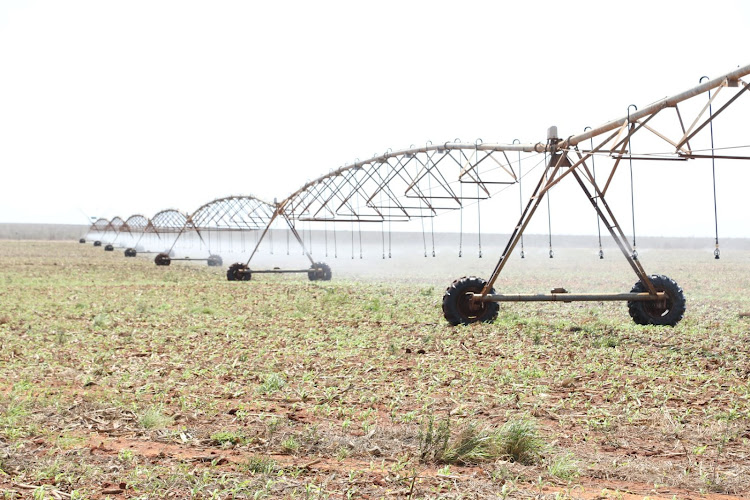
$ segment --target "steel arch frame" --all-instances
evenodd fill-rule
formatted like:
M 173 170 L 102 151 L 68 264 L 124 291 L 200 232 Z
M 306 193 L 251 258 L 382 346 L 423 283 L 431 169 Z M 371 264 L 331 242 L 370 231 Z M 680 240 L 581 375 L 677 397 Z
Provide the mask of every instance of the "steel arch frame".
M 181 212 L 176 209 L 171 208 L 158 211 L 150 220 L 150 224 L 145 229 L 145 233 L 153 233 L 161 240 L 162 236 L 178 234 L 183 229 L 188 217 L 185 213 Z M 155 253 L 153 252 L 146 252 L 149 253 Z M 156 252 L 158 254 L 162 252 Z M 170 250 L 165 247 L 168 251 Z
M 203 233 L 211 234 L 211 232 L 257 231 L 266 227 L 273 216 L 273 205 L 269 203 L 251 195 L 234 195 L 215 199 L 201 206 L 187 217 L 183 226 L 175 238 L 167 254 L 171 254 L 180 237 L 188 231 L 196 233 L 209 252 L 209 256 L 204 259 L 183 258 L 179 259 L 171 258 L 171 261 L 183 260 L 190 261 L 205 261 L 211 266 L 222 265 L 221 256 L 211 253 L 210 243 L 203 238 Z
M 137 249 L 141 240 L 146 232 L 146 228 L 150 226 L 151 224 L 150 220 L 142 214 L 133 214 L 125 220 L 125 226 L 131 237 L 132 247 L 125 248 L 125 257 L 135 257 L 137 254 Z M 135 238 L 134 231 L 136 234 L 141 233 L 136 240 Z
M 106 234 L 107 230 L 111 227 L 108 219 L 104 218 L 100 218 L 92 223 L 87 234 L 84 238 L 88 238 L 89 234 L 94 233 L 94 246 L 101 246 L 102 242 L 101 241 Z
M 78 241 L 81 243 L 85 243 L 91 234 L 95 232 L 99 232 L 105 228 L 109 223 L 108 219 L 103 218 L 99 218 L 92 222 L 91 222 L 86 232 L 83 237 Z

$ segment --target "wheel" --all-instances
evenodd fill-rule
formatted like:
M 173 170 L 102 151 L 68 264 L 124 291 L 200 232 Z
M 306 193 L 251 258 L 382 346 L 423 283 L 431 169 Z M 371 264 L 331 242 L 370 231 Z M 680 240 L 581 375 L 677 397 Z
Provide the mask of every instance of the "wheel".
M 135 249 L 133 248 L 127 248 L 124 252 L 124 256 L 127 257 L 136 257 L 137 253 Z
M 312 265 L 308 273 L 308 279 L 311 281 L 319 281 L 317 280 L 327 281 L 331 280 L 332 276 L 332 272 L 330 266 L 324 263 L 320 262 Z
M 107 244 L 104 248 L 105 251 L 112 251 L 114 250 L 114 246 L 111 244 Z
M 674 280 L 666 276 L 660 275 L 650 275 L 650 279 L 657 291 L 666 293 L 666 301 L 628 301 L 628 312 L 636 324 L 643 325 L 652 325 L 675 326 L 683 317 L 686 307 L 685 299 L 683 291 Z M 647 287 L 639 280 L 631 289 L 631 293 L 641 293 L 648 292 Z
M 85 238 L 80 238 L 79 241 L 80 244 L 85 244 L 86 242 Z
M 442 307 L 445 319 L 453 326 L 478 322 L 493 322 L 498 315 L 499 307 L 498 302 L 477 302 L 470 300 L 470 294 L 481 293 L 487 282 L 481 278 L 471 276 L 457 279 L 447 288 L 443 298 Z M 494 294 L 494 289 L 490 289 L 490 293 Z
M 99 240 L 93 242 L 93 246 L 98 247 L 102 245 L 101 241 L 97 241 Z
M 171 260 L 170 256 L 166 253 L 158 253 L 155 258 L 154 261 L 157 266 L 169 266 L 171 262 Z
M 227 271 L 227 279 L 230 281 L 247 281 L 251 280 L 251 273 L 249 269 L 246 264 L 240 263 L 235 263 L 230 266 Z
M 207 260 L 207 265 L 211 267 L 218 267 L 223 265 L 223 259 L 218 255 L 210 255 Z

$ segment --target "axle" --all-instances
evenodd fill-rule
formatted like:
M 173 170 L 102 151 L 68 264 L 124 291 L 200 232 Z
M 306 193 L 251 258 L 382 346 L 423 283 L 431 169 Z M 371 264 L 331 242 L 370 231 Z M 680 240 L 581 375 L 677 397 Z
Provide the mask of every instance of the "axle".
M 491 294 L 483 295 L 476 293 L 471 297 L 473 301 L 488 302 L 529 302 L 552 301 L 568 302 L 581 301 L 657 301 L 666 299 L 666 295 L 663 291 L 655 294 L 645 293 L 623 293 L 601 294 L 589 293 L 591 294 L 572 294 L 565 292 L 563 293 L 539 294 Z
M 306 269 L 301 269 L 297 270 L 291 269 L 280 269 L 258 270 L 251 270 L 253 271 L 248 270 L 247 272 L 251 272 L 253 274 L 257 274 L 270 273 L 274 274 L 279 273 L 306 273 L 310 272 L 310 268 Z M 317 267 L 313 269 L 318 269 Z

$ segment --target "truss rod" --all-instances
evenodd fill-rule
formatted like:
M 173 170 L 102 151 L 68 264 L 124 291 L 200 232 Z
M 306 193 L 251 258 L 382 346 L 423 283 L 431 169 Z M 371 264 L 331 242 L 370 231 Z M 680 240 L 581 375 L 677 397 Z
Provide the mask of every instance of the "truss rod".
M 746 65 L 731 72 L 708 81 L 676 95 L 663 99 L 643 108 L 629 116 L 630 121 L 636 121 L 655 113 L 664 108 L 672 107 L 681 102 L 720 86 L 726 81 L 732 82 L 738 80 L 743 76 L 750 74 L 750 65 Z M 619 127 L 628 121 L 628 117 L 625 116 L 602 125 L 584 133 L 572 136 L 562 141 L 559 147 L 564 148 L 574 146 L 583 141 Z

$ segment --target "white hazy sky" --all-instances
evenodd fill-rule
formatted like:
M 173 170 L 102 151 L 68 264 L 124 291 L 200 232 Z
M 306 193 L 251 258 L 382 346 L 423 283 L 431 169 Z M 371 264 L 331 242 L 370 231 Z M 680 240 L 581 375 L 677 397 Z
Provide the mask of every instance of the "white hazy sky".
M 219 1 L 1 0 L 0 15 L 0 222 L 86 223 L 85 215 L 107 217 L 154 213 L 172 206 L 188 213 L 209 200 L 231 194 L 253 194 L 264 199 L 283 198 L 306 181 L 359 158 L 415 144 L 452 140 L 500 142 L 544 140 L 547 126 L 555 124 L 564 137 L 624 115 L 628 104 L 644 105 L 696 85 L 702 75 L 717 76 L 750 62 L 750 2 L 736 1 L 472 1 L 283 2 Z M 660 179 L 655 187 L 648 171 L 637 171 L 638 210 L 647 212 L 656 192 L 678 191 L 683 212 L 638 217 L 644 235 L 710 236 L 713 232 L 709 170 L 691 171 L 674 188 Z M 750 237 L 746 196 L 738 186 L 750 184 L 750 165 L 719 172 L 721 227 L 725 236 Z M 557 230 L 578 234 L 594 232 L 593 213 L 566 215 L 564 203 L 558 196 Z

